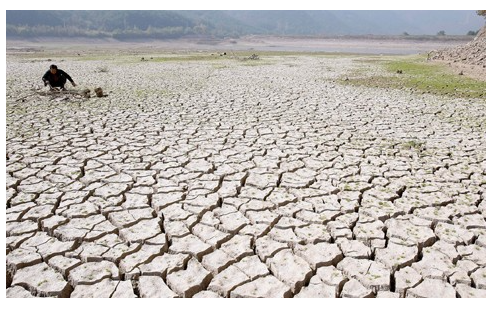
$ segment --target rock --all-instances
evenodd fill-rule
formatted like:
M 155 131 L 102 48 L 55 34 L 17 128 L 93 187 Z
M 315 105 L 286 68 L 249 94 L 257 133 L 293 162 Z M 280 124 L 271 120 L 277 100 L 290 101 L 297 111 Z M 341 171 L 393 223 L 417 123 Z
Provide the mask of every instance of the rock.
M 103 97 L 103 92 L 102 88 L 98 87 L 99 88 L 95 88 L 94 90 L 96 94 L 97 97 Z

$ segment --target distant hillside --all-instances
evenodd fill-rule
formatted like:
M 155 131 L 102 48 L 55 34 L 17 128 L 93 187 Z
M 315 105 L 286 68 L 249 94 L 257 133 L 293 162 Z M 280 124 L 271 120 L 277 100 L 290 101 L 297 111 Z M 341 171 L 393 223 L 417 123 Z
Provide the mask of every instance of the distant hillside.
M 440 31 L 453 35 L 463 35 L 470 31 L 476 31 L 484 25 L 486 20 L 476 15 L 475 11 L 28 11 L 17 11 L 7 10 L 6 15 L 6 37 L 40 37 L 45 36 L 72 37 L 76 36 L 123 39 L 154 38 L 175 38 L 190 35 L 198 35 L 220 37 L 235 37 L 252 34 L 289 35 L 362 35 L 366 34 L 383 35 L 396 35 L 406 33 L 416 35 L 434 35 Z

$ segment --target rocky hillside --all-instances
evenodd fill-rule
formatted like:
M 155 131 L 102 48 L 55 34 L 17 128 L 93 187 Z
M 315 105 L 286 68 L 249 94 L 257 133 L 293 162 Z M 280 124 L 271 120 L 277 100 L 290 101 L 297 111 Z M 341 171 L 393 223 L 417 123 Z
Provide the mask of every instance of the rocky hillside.
M 459 46 L 452 48 L 442 50 L 434 51 L 430 52 L 430 60 L 439 60 L 451 62 L 457 62 L 465 64 L 486 67 L 486 29 L 484 26 L 479 32 L 475 38 L 475 39 L 465 45 Z

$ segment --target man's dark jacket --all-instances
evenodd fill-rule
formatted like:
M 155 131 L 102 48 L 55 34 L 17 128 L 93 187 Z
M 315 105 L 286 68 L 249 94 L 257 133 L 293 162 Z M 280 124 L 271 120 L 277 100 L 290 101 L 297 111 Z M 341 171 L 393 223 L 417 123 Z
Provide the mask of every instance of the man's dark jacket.
M 48 80 L 48 82 L 52 87 L 63 86 L 65 85 L 66 79 L 73 83 L 73 81 L 71 77 L 64 71 L 60 69 L 55 69 L 57 70 L 56 74 L 52 74 L 50 70 L 47 71 L 42 78 L 42 79 L 46 84 Z

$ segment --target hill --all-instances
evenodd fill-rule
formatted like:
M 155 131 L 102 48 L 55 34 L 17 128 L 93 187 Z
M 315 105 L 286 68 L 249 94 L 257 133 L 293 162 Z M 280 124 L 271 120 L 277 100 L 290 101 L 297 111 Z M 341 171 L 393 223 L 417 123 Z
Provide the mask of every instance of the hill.
M 404 33 L 416 35 L 434 35 L 440 31 L 454 35 L 463 35 L 470 31 L 476 31 L 483 26 L 484 21 L 476 15 L 475 11 L 195 11 L 34 11 L 24 11 L 6 10 L 6 37 L 37 37 L 46 36 L 69 37 L 81 36 L 86 37 L 114 38 L 119 40 L 145 38 L 176 38 L 186 36 L 236 37 L 251 34 L 274 35 L 301 35 L 314 36 L 337 35 L 396 35 Z

